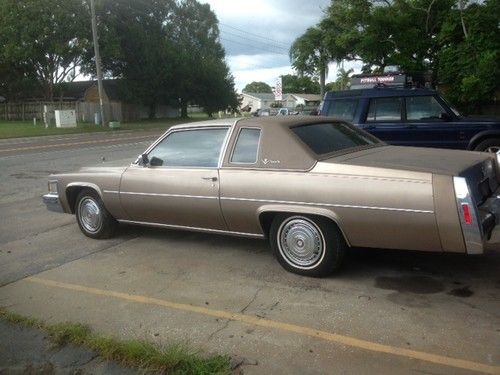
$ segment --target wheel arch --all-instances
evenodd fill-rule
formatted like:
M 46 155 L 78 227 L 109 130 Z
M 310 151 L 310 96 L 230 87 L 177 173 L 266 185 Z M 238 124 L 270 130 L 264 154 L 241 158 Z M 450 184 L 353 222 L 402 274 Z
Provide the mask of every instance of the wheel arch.
M 99 196 L 102 201 L 102 192 L 100 188 L 96 184 L 92 183 L 84 182 L 72 182 L 66 186 L 65 192 L 66 198 L 70 212 L 73 214 L 75 213 L 76 198 L 77 200 L 78 195 L 82 190 L 87 189 L 94 190 Z
M 265 237 L 269 237 L 269 233 L 273 219 L 278 214 L 288 213 L 289 214 L 306 215 L 320 217 L 324 218 L 330 221 L 338 228 L 344 239 L 346 244 L 350 247 L 350 241 L 342 227 L 340 219 L 336 213 L 330 210 L 318 207 L 300 206 L 295 205 L 291 206 L 287 205 L 265 205 L 267 206 L 260 207 L 257 212 L 257 216 L 263 233 L 264 233 Z
M 478 133 L 471 138 L 467 147 L 468 150 L 474 150 L 477 145 L 483 141 L 489 138 L 500 138 L 500 130 L 486 130 L 488 131 L 483 131 Z

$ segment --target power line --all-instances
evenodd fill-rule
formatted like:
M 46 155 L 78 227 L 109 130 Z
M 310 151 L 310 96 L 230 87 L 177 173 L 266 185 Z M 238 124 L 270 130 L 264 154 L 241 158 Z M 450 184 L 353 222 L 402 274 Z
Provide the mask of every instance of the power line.
M 233 29 L 241 33 L 254 36 L 255 37 L 270 41 L 276 44 L 280 44 L 284 47 L 287 48 L 289 47 L 287 43 L 278 41 L 265 36 L 264 36 L 246 31 L 247 30 L 240 29 L 230 25 L 222 23 L 219 22 L 220 25 Z
M 288 53 L 288 49 L 273 43 L 260 41 L 255 39 L 249 38 L 233 33 L 226 31 L 222 31 L 222 35 L 226 34 L 239 38 L 246 40 L 253 43 L 257 43 L 257 44 L 262 46 L 274 48 L 282 51 Z
M 253 45 L 246 43 L 225 38 L 221 36 L 218 38 L 220 39 L 227 42 L 238 44 L 243 46 L 252 48 L 272 53 L 281 55 L 284 54 L 282 51 L 272 50 L 274 49 L 267 48 L 264 46 L 259 46 Z

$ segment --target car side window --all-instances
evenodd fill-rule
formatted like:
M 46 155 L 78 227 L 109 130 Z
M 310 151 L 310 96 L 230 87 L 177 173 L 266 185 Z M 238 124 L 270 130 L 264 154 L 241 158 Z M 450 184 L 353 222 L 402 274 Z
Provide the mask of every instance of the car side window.
M 239 133 L 230 162 L 232 163 L 236 163 L 255 164 L 257 161 L 259 142 L 260 138 L 261 130 L 257 128 L 242 128 Z
M 391 97 L 387 98 L 378 98 L 370 99 L 369 109 L 366 121 L 368 122 L 393 121 L 401 121 L 401 112 L 402 102 L 401 98 L 397 97 Z
M 327 115 L 335 118 L 341 120 L 352 122 L 354 118 L 358 105 L 359 99 L 339 99 L 330 101 L 330 105 L 329 106 Z
M 182 167 L 194 167 L 213 168 L 217 167 L 222 147 L 228 128 L 216 128 L 214 129 L 201 129 L 183 130 L 175 131 L 162 140 L 148 155 L 151 166 Z
M 406 106 L 407 120 L 441 120 L 443 113 L 447 114 L 446 109 L 432 96 L 418 96 L 414 97 L 406 97 Z

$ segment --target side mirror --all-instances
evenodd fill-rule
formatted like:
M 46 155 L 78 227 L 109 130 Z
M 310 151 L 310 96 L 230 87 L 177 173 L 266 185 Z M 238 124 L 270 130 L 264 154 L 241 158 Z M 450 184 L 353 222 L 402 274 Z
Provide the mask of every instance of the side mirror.
M 141 154 L 140 158 L 141 160 L 141 165 L 144 166 L 148 166 L 149 162 L 149 158 L 148 158 L 147 154 L 143 153 L 145 154 Z
M 441 112 L 440 118 L 441 120 L 446 121 L 451 121 L 452 119 L 452 118 L 448 113 L 444 112 L 442 114 Z

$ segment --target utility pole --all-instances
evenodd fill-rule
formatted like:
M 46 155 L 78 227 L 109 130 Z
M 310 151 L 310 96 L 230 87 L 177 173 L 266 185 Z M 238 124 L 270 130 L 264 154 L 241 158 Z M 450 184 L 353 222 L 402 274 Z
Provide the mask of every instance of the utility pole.
M 96 70 L 97 74 L 98 87 L 99 105 L 100 107 L 101 123 L 103 127 L 106 124 L 104 114 L 104 105 L 103 101 L 104 91 L 102 81 L 101 61 L 100 57 L 98 39 L 97 24 L 96 20 L 95 7 L 94 0 L 90 0 L 91 16 L 92 31 L 95 57 Z

